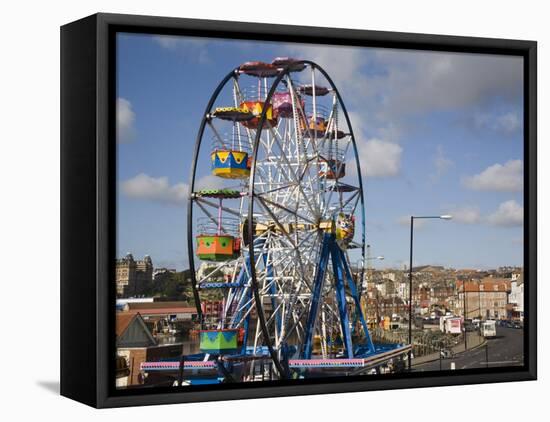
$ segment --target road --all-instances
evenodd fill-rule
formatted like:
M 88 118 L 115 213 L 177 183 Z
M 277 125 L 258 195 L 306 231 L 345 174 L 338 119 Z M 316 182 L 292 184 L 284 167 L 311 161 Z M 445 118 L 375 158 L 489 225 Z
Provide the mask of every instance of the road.
M 447 370 L 451 369 L 451 363 L 454 362 L 456 369 L 467 369 L 493 367 L 514 366 L 523 365 L 523 330 L 501 327 L 497 327 L 497 336 L 492 339 L 487 339 L 486 346 L 482 346 L 476 349 L 460 353 L 451 358 L 439 360 L 418 365 L 413 367 L 413 371 L 430 371 Z

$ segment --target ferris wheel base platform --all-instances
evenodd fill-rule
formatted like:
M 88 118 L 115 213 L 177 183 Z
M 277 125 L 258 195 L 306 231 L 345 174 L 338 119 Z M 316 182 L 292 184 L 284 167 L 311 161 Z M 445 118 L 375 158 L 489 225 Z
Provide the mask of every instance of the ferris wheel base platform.
M 306 369 L 331 369 L 346 368 L 364 370 L 381 365 L 393 359 L 407 354 L 411 349 L 411 345 L 381 345 L 379 349 L 368 357 L 344 358 L 323 358 L 301 359 L 289 359 L 288 363 L 288 367 L 295 370 Z M 176 372 L 180 370 L 181 361 L 161 361 L 159 362 L 143 362 L 140 367 L 143 372 Z M 184 370 L 190 370 L 194 372 L 211 371 L 217 368 L 217 362 L 212 360 L 205 361 L 183 361 Z M 255 358 L 259 360 L 268 358 L 266 356 L 261 355 L 253 357 L 242 355 L 243 361 Z M 236 362 L 237 357 L 227 356 L 224 360 Z

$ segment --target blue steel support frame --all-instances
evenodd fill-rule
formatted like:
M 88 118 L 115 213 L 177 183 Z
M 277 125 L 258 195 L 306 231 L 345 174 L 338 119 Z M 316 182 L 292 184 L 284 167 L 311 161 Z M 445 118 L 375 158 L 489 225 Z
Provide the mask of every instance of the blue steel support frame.
M 319 305 L 320 296 L 325 277 L 326 270 L 330 253 L 330 246 L 334 241 L 335 238 L 333 234 L 325 233 L 324 235 L 318 269 L 315 278 L 313 286 L 313 291 L 310 309 L 306 325 L 304 348 L 302 352 L 302 359 L 310 359 L 311 357 L 313 346 L 313 338 Z
M 353 346 L 350 326 L 350 322 L 347 307 L 345 291 L 345 286 L 343 264 L 341 258 L 341 251 L 334 239 L 334 235 L 331 244 L 331 252 L 333 268 L 335 279 L 336 296 L 340 317 L 341 326 L 346 354 L 349 359 L 353 358 Z
M 244 283 L 246 272 L 245 267 L 250 273 L 249 256 L 245 260 L 245 265 L 241 269 L 238 276 L 238 283 L 242 285 L 240 288 L 244 289 L 241 297 L 236 304 L 239 309 L 243 302 L 245 302 L 251 298 L 251 291 L 250 286 L 245 286 Z M 246 354 L 246 348 L 247 344 L 250 318 L 250 312 L 246 317 L 243 323 L 243 328 L 244 332 L 243 341 L 241 352 L 242 354 Z M 243 311 L 240 311 L 235 319 L 237 322 L 240 318 L 240 313 Z M 234 329 L 234 324 L 230 327 Z
M 375 351 L 375 347 L 373 343 L 361 308 L 360 299 L 359 295 L 358 290 L 355 284 L 347 261 L 344 252 L 338 248 L 339 253 L 341 262 L 344 269 L 345 274 L 348 285 L 356 307 L 356 315 L 358 315 L 364 331 L 369 352 L 374 353 Z

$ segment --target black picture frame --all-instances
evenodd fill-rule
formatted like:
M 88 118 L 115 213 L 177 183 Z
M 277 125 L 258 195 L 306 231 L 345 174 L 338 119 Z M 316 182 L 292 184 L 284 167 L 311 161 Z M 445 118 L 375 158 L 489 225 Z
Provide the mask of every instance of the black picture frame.
M 341 29 L 127 15 L 99 13 L 61 27 L 61 395 L 98 408 L 329 393 L 531 380 L 537 377 L 537 310 L 536 306 L 537 254 L 536 142 L 537 136 L 537 43 L 528 41 Z M 186 387 L 166 389 L 138 389 L 117 392 L 114 387 L 114 320 L 115 186 L 115 68 L 115 36 L 116 32 L 129 32 L 230 38 L 441 51 L 516 55 L 524 58 L 524 214 L 525 337 L 524 341 L 525 367 L 464 370 L 451 374 L 447 370 L 440 373 L 395 375 L 291 381 L 230 385 Z

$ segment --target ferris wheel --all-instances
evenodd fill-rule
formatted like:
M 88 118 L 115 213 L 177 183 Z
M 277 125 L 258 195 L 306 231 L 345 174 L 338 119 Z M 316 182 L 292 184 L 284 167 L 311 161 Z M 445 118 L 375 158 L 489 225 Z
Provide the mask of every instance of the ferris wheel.
M 288 359 L 302 360 L 339 358 L 350 359 L 376 352 L 361 307 L 360 300 L 365 258 L 365 215 L 360 163 L 350 119 L 336 86 L 323 68 L 311 61 L 277 57 L 272 63 L 248 62 L 230 71 L 215 89 L 204 112 L 196 141 L 191 174 L 188 210 L 188 250 L 194 297 L 201 327 L 200 348 L 206 353 L 245 356 L 267 356 L 272 361 L 280 378 L 288 376 Z M 220 304 L 214 311 L 207 306 L 214 298 Z

